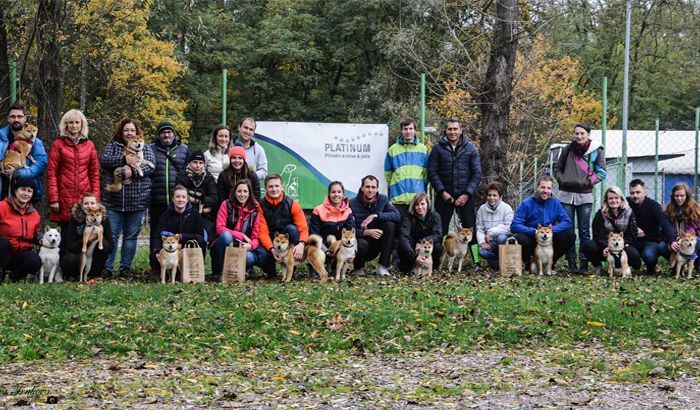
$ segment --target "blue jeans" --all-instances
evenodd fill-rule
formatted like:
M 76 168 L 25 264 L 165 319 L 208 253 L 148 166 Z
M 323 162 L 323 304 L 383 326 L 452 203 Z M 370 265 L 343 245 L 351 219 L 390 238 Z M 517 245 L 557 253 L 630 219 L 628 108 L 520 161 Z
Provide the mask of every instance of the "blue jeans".
M 215 257 L 212 262 L 217 264 L 213 271 L 220 274 L 222 271 L 226 248 L 235 240 L 230 232 L 222 232 L 217 239 L 213 249 L 213 253 Z M 246 251 L 246 270 L 250 269 L 254 266 L 255 260 L 255 254 L 254 250 Z
M 648 270 L 654 272 L 659 256 L 662 256 L 669 260 L 670 256 L 670 252 L 666 242 L 662 241 L 658 242 L 646 241 L 638 241 L 635 247 L 639 250 L 642 259 Z
M 562 204 L 569 217 L 572 225 L 572 229 L 574 229 L 574 222 L 575 220 L 578 227 L 578 238 L 579 244 L 584 240 L 591 240 L 590 229 L 591 221 L 592 203 L 587 204 L 574 205 L 568 204 Z M 567 261 L 572 262 L 576 262 L 576 247 L 575 243 L 566 254 Z M 582 251 L 579 251 L 579 257 L 582 265 L 587 262 L 585 257 Z
M 116 255 L 119 238 L 123 231 L 121 258 L 119 268 L 120 271 L 130 269 L 136 252 L 137 240 L 146 210 L 125 212 L 109 210 L 107 211 L 111 227 L 114 246 L 112 251 L 107 258 L 105 265 L 106 269 L 112 271 Z
M 498 250 L 498 246 L 505 243 L 509 236 L 505 234 L 501 234 L 496 237 L 495 240 L 493 238 L 489 241 L 490 249 L 484 249 L 479 246 L 479 255 L 485 259 L 489 264 L 491 268 L 495 270 L 499 270 Z
M 254 256 L 255 260 L 254 265 L 259 267 L 266 273 L 268 278 L 274 278 L 276 275 L 275 261 L 272 255 L 264 247 L 260 246 L 254 251 Z M 297 228 L 293 223 L 285 227 L 282 231 L 282 233 L 289 233 L 289 240 L 291 245 L 295 245 L 299 243 L 299 232 Z M 272 232 L 271 236 L 275 234 Z

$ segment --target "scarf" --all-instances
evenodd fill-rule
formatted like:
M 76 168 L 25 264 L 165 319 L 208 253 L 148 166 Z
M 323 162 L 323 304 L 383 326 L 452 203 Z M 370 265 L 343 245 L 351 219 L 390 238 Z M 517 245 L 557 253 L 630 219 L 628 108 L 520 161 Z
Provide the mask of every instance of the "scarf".
M 193 171 L 188 167 L 187 169 L 186 167 L 186 175 L 192 182 L 195 187 L 195 188 L 199 188 L 201 186 L 206 175 L 206 171 L 203 172 L 198 174 Z

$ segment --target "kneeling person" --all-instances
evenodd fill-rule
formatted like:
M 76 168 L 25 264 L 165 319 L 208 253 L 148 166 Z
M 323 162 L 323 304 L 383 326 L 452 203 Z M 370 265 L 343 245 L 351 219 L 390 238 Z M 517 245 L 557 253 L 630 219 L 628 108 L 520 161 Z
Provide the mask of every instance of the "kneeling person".
M 41 224 L 41 219 L 39 214 L 30 202 L 35 190 L 35 180 L 20 178 L 14 181 L 11 194 L 0 202 L 0 268 L 12 270 L 10 279 L 14 282 L 24 279 L 29 275 L 35 275 L 41 267 L 41 259 L 33 249 L 33 245 L 37 243 L 40 236 Z M 4 278 L 4 272 L 0 278 L 0 283 Z
M 412 200 L 406 217 L 402 219 L 400 231 L 398 250 L 399 260 L 399 269 L 404 273 L 408 273 L 416 267 L 420 249 L 422 241 L 427 240 L 432 241 L 433 248 L 431 256 L 432 262 L 432 269 L 428 269 L 428 271 L 439 268 L 439 263 L 442 252 L 442 247 L 440 242 L 442 234 L 442 225 L 440 215 L 432 210 L 426 193 L 418 193 Z M 429 261 L 421 260 L 419 268 L 426 267 Z

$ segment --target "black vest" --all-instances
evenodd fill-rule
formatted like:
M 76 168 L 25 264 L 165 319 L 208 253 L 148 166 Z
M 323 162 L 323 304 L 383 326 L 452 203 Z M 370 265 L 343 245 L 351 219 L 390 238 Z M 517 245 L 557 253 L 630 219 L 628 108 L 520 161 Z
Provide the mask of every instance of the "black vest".
M 266 198 L 261 201 L 261 206 L 271 237 L 276 232 L 282 232 L 286 226 L 292 224 L 293 221 L 291 213 L 292 199 L 285 194 L 283 200 L 278 205 L 274 206 L 268 202 Z
M 235 230 L 239 216 L 238 212 L 238 208 L 234 208 L 230 199 L 227 199 L 226 203 L 228 214 L 227 222 L 226 227 L 231 230 Z M 258 215 L 257 210 L 256 210 L 251 213 L 250 218 L 246 221 L 244 221 L 241 227 L 241 231 L 250 238 L 252 234 L 255 221 Z

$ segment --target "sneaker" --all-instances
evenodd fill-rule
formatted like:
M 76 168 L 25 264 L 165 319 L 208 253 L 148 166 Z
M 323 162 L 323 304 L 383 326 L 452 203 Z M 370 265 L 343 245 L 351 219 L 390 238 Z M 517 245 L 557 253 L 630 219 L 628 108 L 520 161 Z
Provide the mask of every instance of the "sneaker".
M 391 274 L 385 266 L 379 265 L 378 267 L 377 265 L 376 274 L 379 276 L 391 276 Z

